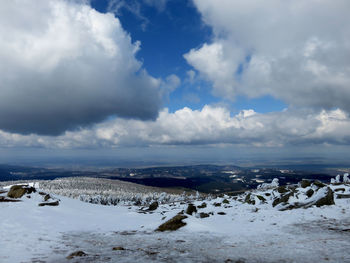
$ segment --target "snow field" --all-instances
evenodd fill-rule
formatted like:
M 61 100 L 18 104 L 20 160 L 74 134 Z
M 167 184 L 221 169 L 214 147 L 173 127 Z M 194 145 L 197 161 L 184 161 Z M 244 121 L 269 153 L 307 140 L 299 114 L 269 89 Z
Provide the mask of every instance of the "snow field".
M 162 204 L 153 212 L 147 212 L 146 209 L 140 210 L 140 206 L 128 205 L 105 206 L 88 203 L 62 196 L 53 195 L 60 200 L 60 205 L 55 207 L 38 207 L 43 198 L 36 192 L 29 198 L 23 197 L 22 202 L 12 203 L 0 203 L 1 214 L 0 229 L 0 250 L 1 262 L 33 262 L 37 261 L 54 262 L 224 262 L 228 260 L 246 262 L 350 262 L 350 199 L 335 199 L 335 205 L 282 211 L 271 206 L 271 202 L 257 202 L 255 206 L 226 197 L 205 200 L 207 207 L 198 210 L 197 214 L 189 215 L 184 221 L 188 225 L 173 232 L 155 232 L 154 230 L 161 224 L 187 208 L 187 203 L 179 201 Z M 76 250 L 83 250 L 89 256 L 70 260 L 65 257 Z M 345 193 L 349 192 L 350 185 L 331 185 L 330 188 L 345 188 Z M 254 195 L 274 191 L 272 189 L 252 191 Z M 200 211 L 213 214 L 206 218 L 199 218 Z M 122 251 L 112 251 L 114 246 L 121 246 L 126 249 Z M 192 202 L 197 206 L 202 204 L 203 200 Z M 225 198 L 230 204 L 222 203 Z M 214 206 L 218 202 L 222 206 Z M 217 214 L 224 211 L 224 215 Z

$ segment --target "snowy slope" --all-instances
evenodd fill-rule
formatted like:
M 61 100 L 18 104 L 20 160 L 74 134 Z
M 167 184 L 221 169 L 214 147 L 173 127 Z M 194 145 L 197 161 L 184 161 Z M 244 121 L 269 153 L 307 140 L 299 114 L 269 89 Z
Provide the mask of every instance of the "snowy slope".
M 193 191 L 189 191 L 185 192 L 179 189 L 173 189 L 152 187 L 123 181 L 88 177 L 69 177 L 52 180 L 43 180 L 37 181 L 40 185 L 40 189 L 49 193 L 69 197 L 91 203 L 109 205 L 115 205 L 119 204 L 128 205 L 135 204 L 142 205 L 151 203 L 153 201 L 157 201 L 163 203 L 177 201 L 186 201 L 195 197 L 196 193 Z M 24 180 L 19 182 L 0 182 L 0 186 L 9 184 L 22 183 L 28 184 L 29 182 Z
M 43 197 L 37 193 L 30 194 L 31 198 L 22 197 L 22 202 L 11 203 L 0 202 L 1 215 L 0 228 L 0 262 L 203 262 L 350 262 L 350 199 L 335 199 L 335 205 L 280 211 L 269 202 L 252 205 L 226 197 L 229 203 L 223 203 L 224 197 L 205 201 L 208 207 L 197 210 L 198 212 L 214 214 L 206 218 L 199 218 L 199 213 L 193 215 L 184 220 L 188 225 L 173 232 L 155 232 L 154 230 L 161 224 L 187 208 L 187 204 L 182 202 L 163 204 L 153 212 L 140 211 L 139 206 L 105 206 L 91 204 L 61 196 L 53 196 L 60 199 L 60 205 L 52 207 L 39 207 L 38 203 L 42 202 Z M 82 249 L 88 256 L 65 259 L 69 254 Z M 338 185 L 330 187 L 345 188 L 346 193 L 350 191 L 349 185 Z M 111 250 L 119 245 L 126 250 Z M 202 205 L 202 201 L 195 201 L 196 206 Z M 217 214 L 224 211 L 224 215 Z M 220 206 L 214 206 L 220 202 Z

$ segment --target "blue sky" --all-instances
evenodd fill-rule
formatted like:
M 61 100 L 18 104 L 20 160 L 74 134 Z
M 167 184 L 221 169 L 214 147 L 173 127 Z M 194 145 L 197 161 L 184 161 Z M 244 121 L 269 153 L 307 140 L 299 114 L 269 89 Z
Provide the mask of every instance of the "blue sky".
M 133 41 L 139 40 L 142 44 L 141 49 L 136 56 L 143 61 L 144 66 L 152 75 L 165 78 L 167 76 L 174 73 L 184 78 L 187 71 L 191 69 L 182 56 L 191 49 L 199 46 L 204 42 L 210 40 L 212 36 L 211 28 L 203 24 L 197 10 L 190 1 L 187 0 L 169 1 L 164 10 L 158 10 L 153 6 L 149 6 L 141 1 L 137 1 L 141 7 L 140 14 L 133 13 L 126 8 L 121 8 L 116 15 L 120 20 L 124 29 L 130 34 Z M 102 12 L 113 11 L 108 9 L 108 0 L 91 1 L 92 8 Z M 138 15 L 142 15 L 143 19 Z
M 201 15 L 191 0 L 178 0 L 176 1 L 167 1 L 164 10 L 159 10 L 154 6 L 145 3 L 141 1 L 136 1 L 140 6 L 140 11 L 137 13 L 132 12 L 127 8 L 121 8 L 115 14 L 120 20 L 124 29 L 129 33 L 133 41 L 141 41 L 141 48 L 137 55 L 138 59 L 143 62 L 143 66 L 152 76 L 159 77 L 164 79 L 171 74 L 176 74 L 182 81 L 181 85 L 171 93 L 169 99 L 165 101 L 165 105 L 172 112 L 187 106 L 193 109 L 200 109 L 206 104 L 224 103 L 231 108 L 233 112 L 238 112 L 243 109 L 253 109 L 258 112 L 264 113 L 274 111 L 279 111 L 285 108 L 286 104 L 281 101 L 271 96 L 267 96 L 251 99 L 245 96 L 240 96 L 234 101 L 228 101 L 213 95 L 211 91 L 211 84 L 203 79 L 199 79 L 193 83 L 185 80 L 188 79 L 187 72 L 194 69 L 187 62 L 183 56 L 190 50 L 194 48 L 199 48 L 204 42 L 211 42 L 214 36 L 211 28 L 202 21 Z M 91 2 L 92 7 L 101 12 L 113 11 L 108 8 L 110 0 L 96 0 Z M 242 71 L 242 66 L 237 69 L 237 79 Z
M 350 36 L 349 1 L 345 0 L 315 2 L 300 0 L 291 1 L 277 0 L 261 1 L 223 0 L 20 0 L 0 3 L 0 111 L 0 162 L 19 156 L 53 156 L 89 156 L 93 159 L 114 153 L 117 159 L 126 159 L 143 154 L 148 161 L 161 159 L 207 161 L 246 158 L 306 157 L 338 158 L 350 152 L 350 49 L 348 43 Z
M 210 40 L 212 36 L 211 28 L 202 23 L 200 15 L 191 1 L 185 0 L 171 1 L 167 3 L 164 10 L 159 10 L 154 6 L 147 5 L 141 1 L 137 1 L 140 5 L 140 13 L 134 13 L 126 8 L 122 8 L 115 14 L 120 20 L 124 29 L 129 33 L 133 41 L 141 41 L 141 48 L 136 57 L 143 63 L 143 67 L 153 76 L 165 79 L 168 75 L 175 74 L 183 80 L 187 78 L 187 71 L 192 70 L 192 68 L 182 56 L 191 49 L 198 47 L 203 43 Z M 220 102 L 219 100 L 211 95 L 209 84 L 204 82 L 192 84 L 188 82 L 182 81 L 181 85 L 171 93 L 169 99 L 165 101 L 165 106 L 169 108 L 172 112 L 187 106 L 198 109 L 207 104 Z M 109 0 L 91 2 L 92 7 L 101 12 L 108 12 Z

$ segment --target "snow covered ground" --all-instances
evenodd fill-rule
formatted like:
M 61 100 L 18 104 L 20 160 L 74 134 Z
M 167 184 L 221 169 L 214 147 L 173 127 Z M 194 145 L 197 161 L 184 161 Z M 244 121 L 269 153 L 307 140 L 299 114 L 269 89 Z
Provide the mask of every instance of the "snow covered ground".
M 350 262 L 350 198 L 334 199 L 336 205 L 295 209 L 280 211 L 269 202 L 257 202 L 254 206 L 225 196 L 229 203 L 224 203 L 224 197 L 205 201 L 208 206 L 197 211 L 214 214 L 206 218 L 199 218 L 199 212 L 183 220 L 187 225 L 173 232 L 155 232 L 158 226 L 187 208 L 188 204 L 179 202 L 161 205 L 153 212 L 142 212 L 138 206 L 105 206 L 87 203 L 61 196 L 53 196 L 61 200 L 59 206 L 38 206 L 44 197 L 37 192 L 30 194 L 31 198 L 21 197 L 22 202 L 0 202 L 1 215 L 0 226 L 0 262 L 162 262 Z M 69 254 L 79 250 L 84 251 L 88 256 L 66 259 Z M 338 185 L 331 188 L 345 188 L 345 194 L 350 191 L 350 186 Z M 113 250 L 113 247 L 123 247 L 125 250 Z M 195 201 L 196 206 L 202 205 L 202 201 Z
M 140 205 L 147 204 L 153 201 L 157 201 L 162 203 L 176 201 L 185 201 L 195 196 L 195 191 L 190 191 L 184 192 L 183 190 L 177 189 L 160 188 L 147 186 L 123 181 L 98 178 L 84 177 L 67 177 L 53 180 L 44 180 L 36 181 L 39 183 L 42 190 L 54 194 L 69 197 L 91 203 L 108 205 L 125 204 L 123 205 L 135 204 L 135 203 Z M 11 182 L 0 182 L 0 186 L 15 183 L 15 181 Z M 20 181 L 27 184 L 29 181 Z

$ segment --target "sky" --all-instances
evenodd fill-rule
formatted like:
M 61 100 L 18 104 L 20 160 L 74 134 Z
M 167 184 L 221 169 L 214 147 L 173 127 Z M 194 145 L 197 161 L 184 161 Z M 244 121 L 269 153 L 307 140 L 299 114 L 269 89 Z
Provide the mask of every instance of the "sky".
M 62 157 L 79 161 L 84 156 L 90 160 L 106 158 L 120 162 L 124 160 L 188 162 L 233 161 L 240 159 L 317 158 L 335 159 L 344 158 L 350 153 L 350 17 L 350 2 L 346 0 L 312 0 L 308 1 L 260 0 L 57 0 L 20 0 L 0 2 L 0 162 L 10 162 L 17 159 L 26 160 Z

